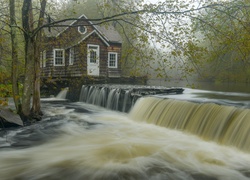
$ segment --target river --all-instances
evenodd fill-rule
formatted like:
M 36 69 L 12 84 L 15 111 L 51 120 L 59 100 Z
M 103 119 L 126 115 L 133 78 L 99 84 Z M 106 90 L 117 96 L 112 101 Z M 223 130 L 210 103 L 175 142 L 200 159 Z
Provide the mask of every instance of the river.
M 28 127 L 16 128 L 0 131 L 0 179 L 5 180 L 19 179 L 24 180 L 54 180 L 58 179 L 87 180 L 218 180 L 245 180 L 250 179 L 250 152 L 248 138 L 239 144 L 222 143 L 212 138 L 208 139 L 199 134 L 169 126 L 161 118 L 163 113 L 167 117 L 178 118 L 182 117 L 186 118 L 190 111 L 196 116 L 189 119 L 201 122 L 212 119 L 221 117 L 216 108 L 222 109 L 227 113 L 222 116 L 229 116 L 229 114 L 237 111 L 237 115 L 244 112 L 244 116 L 239 120 L 244 122 L 244 137 L 250 137 L 249 120 L 250 96 L 249 92 L 236 92 L 216 91 L 185 88 L 184 94 L 160 95 L 152 96 L 139 99 L 130 112 L 126 113 L 114 111 L 81 102 L 69 102 L 63 99 L 49 98 L 42 99 L 42 106 L 44 114 L 43 120 Z M 203 104 L 210 104 L 214 110 L 209 113 L 205 117 L 190 108 L 192 106 L 196 107 L 197 102 L 203 108 Z M 162 104 L 158 107 L 158 100 L 167 107 L 159 112 L 151 110 L 162 108 Z M 176 108 L 166 111 L 170 107 L 168 101 Z M 154 123 L 157 118 L 165 125 Z M 244 140 L 235 139 L 236 142 Z M 184 109 L 182 104 L 187 104 Z M 210 111 L 208 106 L 205 111 Z M 208 132 L 217 132 L 212 130 Z M 182 116 L 174 117 L 181 114 Z

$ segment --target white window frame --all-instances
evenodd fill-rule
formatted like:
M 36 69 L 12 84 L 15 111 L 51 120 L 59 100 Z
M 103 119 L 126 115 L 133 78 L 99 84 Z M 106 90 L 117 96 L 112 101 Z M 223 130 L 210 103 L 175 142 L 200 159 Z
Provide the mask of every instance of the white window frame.
M 54 49 L 53 54 L 53 56 L 54 66 L 65 66 L 65 50 L 63 49 Z M 56 51 L 61 51 L 62 53 L 62 64 L 57 64 L 56 61 Z
M 99 45 L 88 44 L 87 47 L 87 51 L 88 51 L 87 55 L 88 63 L 93 64 L 99 63 L 100 50 L 98 49 L 100 49 L 99 46 Z M 92 51 L 95 51 L 96 53 L 96 62 L 94 63 L 90 61 L 90 54 L 91 48 L 89 47 L 95 47 L 96 49 Z
M 108 52 L 108 68 L 117 68 L 118 66 L 118 53 L 116 52 Z M 115 66 L 110 66 L 110 62 L 111 58 L 110 60 L 111 56 L 111 55 L 115 55 Z
M 79 25 L 81 26 L 78 26 L 78 32 L 81 34 L 85 34 L 87 31 L 87 27 L 83 25 Z M 80 28 L 83 27 L 85 28 L 85 31 L 83 32 L 81 32 Z
M 43 53 L 43 67 L 46 67 L 46 50 L 44 50 Z
M 45 50 L 41 52 L 40 53 L 40 67 L 42 68 L 46 67 L 46 50 Z
M 75 61 L 75 48 L 73 47 L 69 49 L 69 65 L 73 65 Z

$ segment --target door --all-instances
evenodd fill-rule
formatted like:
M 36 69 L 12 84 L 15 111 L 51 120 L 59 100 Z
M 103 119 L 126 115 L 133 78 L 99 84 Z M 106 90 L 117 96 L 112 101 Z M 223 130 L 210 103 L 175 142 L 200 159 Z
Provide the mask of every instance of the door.
M 90 75 L 95 76 L 99 76 L 99 53 L 100 55 L 99 50 L 99 46 L 97 45 L 88 45 L 88 49 L 87 62 L 87 74 Z

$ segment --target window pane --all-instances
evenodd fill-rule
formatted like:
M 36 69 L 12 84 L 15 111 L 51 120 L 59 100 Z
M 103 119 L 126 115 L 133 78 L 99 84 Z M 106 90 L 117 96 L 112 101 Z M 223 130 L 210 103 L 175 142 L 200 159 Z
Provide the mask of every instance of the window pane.
M 78 29 L 79 32 L 83 34 L 86 33 L 86 28 L 83 26 L 79 26 Z
M 92 49 L 97 50 L 99 48 L 96 46 L 89 46 L 89 49 Z
M 41 68 L 46 67 L 46 51 L 45 50 L 41 52 L 40 53 L 40 67 L 43 67 Z
M 61 58 L 63 56 L 62 51 L 56 51 L 56 57 Z
M 46 67 L 46 51 L 43 51 L 43 67 Z
M 43 54 L 44 53 L 40 52 L 40 67 L 43 67 Z
M 99 59 L 99 46 L 95 45 L 88 45 L 88 62 L 92 64 L 97 64 Z
M 109 67 L 113 67 L 116 68 L 117 66 L 117 53 L 109 53 Z
M 75 59 L 75 55 L 74 48 L 71 48 L 70 50 L 69 63 L 71 65 L 73 65 Z
M 90 62 L 92 63 L 96 63 L 96 52 L 92 50 L 90 52 Z
M 62 50 L 55 50 L 55 57 L 54 61 L 55 65 L 63 65 L 64 63 L 64 51 Z

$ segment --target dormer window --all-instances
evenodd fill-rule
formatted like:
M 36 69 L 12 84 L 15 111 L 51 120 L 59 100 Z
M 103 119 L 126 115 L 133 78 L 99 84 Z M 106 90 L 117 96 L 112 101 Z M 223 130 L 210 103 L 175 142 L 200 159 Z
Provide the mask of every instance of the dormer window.
M 85 26 L 81 25 L 82 26 L 78 26 L 78 29 L 79 33 L 84 34 L 87 32 L 87 28 Z

